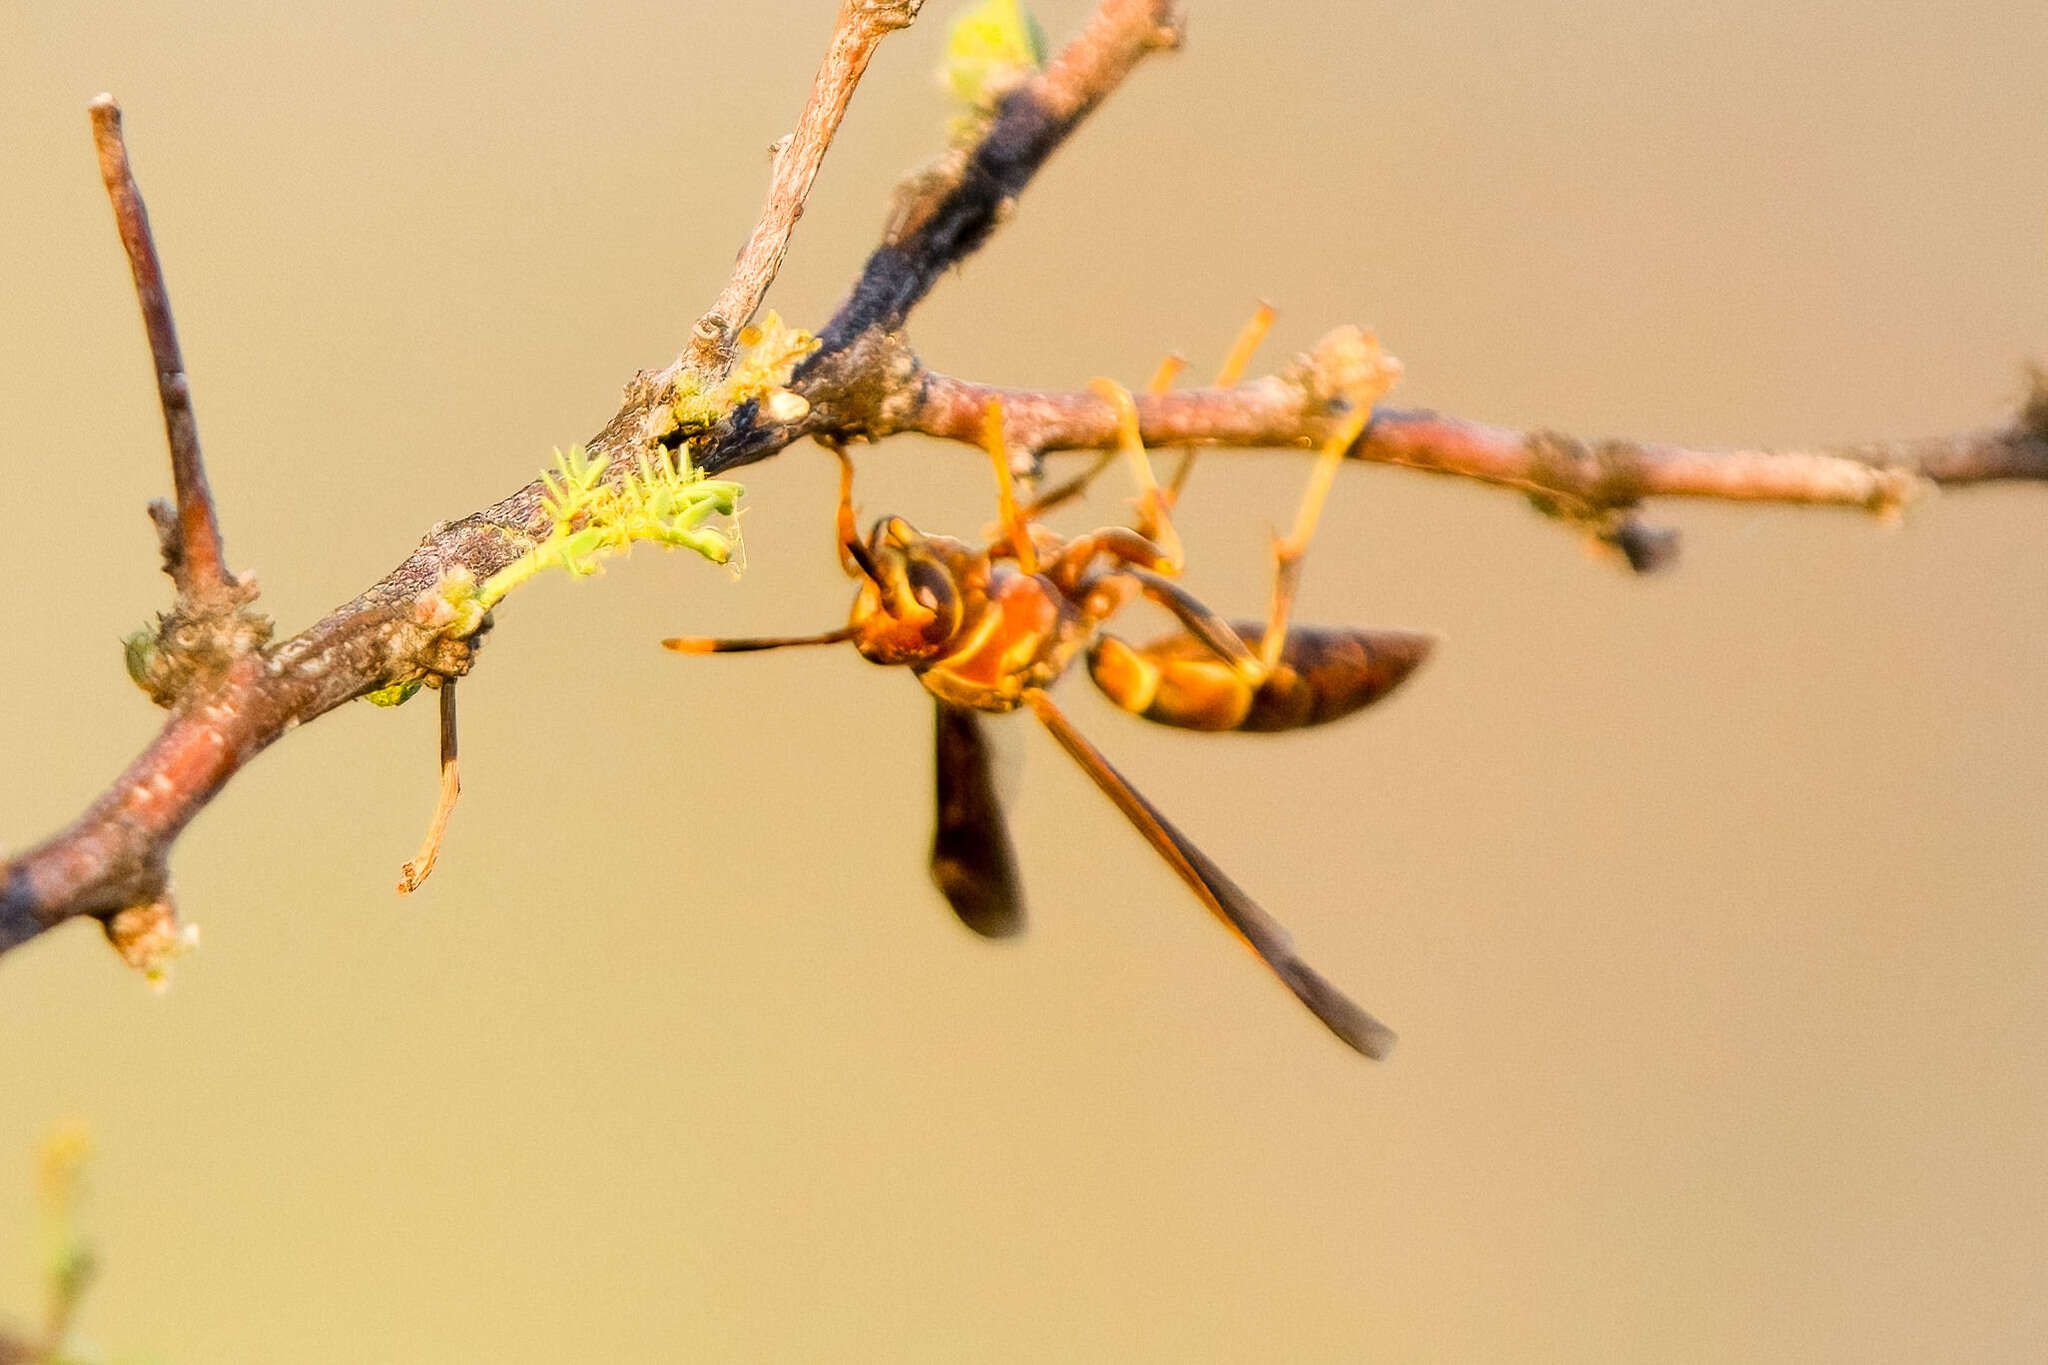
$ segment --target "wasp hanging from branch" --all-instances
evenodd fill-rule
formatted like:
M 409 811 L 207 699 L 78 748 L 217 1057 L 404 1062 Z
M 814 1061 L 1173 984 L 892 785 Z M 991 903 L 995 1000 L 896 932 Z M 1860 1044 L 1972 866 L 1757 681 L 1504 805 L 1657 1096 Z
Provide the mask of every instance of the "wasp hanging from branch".
M 1005 447 L 1000 403 L 990 403 L 983 436 L 998 483 L 1001 529 L 985 548 L 918 530 L 899 517 L 881 517 L 864 542 L 856 530 L 852 463 L 841 448 L 836 534 L 842 566 L 861 583 L 846 626 L 816 635 L 741 639 L 679 637 L 663 641 L 670 650 L 693 654 L 849 642 L 871 663 L 908 666 L 935 699 L 936 822 L 931 873 L 961 921 L 982 936 L 1004 937 L 1022 928 L 1023 906 L 1012 848 L 993 786 L 981 716 L 1028 708 L 1197 896 L 1343 1041 L 1368 1057 L 1384 1057 L 1395 1035 L 1296 956 L 1288 934 L 1120 774 L 1053 702 L 1047 690 L 1084 651 L 1092 679 L 1119 705 L 1154 722 L 1187 729 L 1275 731 L 1320 724 L 1348 715 L 1389 693 L 1429 654 L 1430 637 L 1406 632 L 1288 626 L 1307 541 L 1338 465 L 1399 369 L 1360 333 L 1360 353 L 1334 429 L 1325 443 L 1290 536 L 1276 540 L 1277 573 L 1269 615 L 1260 625 L 1233 624 L 1216 615 L 1175 582 L 1182 555 L 1169 512 L 1188 465 L 1165 490 L 1154 479 L 1130 393 L 1104 380 L 1092 388 L 1119 412 L 1119 446 L 1140 488 L 1135 526 L 1107 526 L 1067 540 L 1032 518 L 1078 492 L 1117 452 L 1068 485 L 1020 508 Z M 1102 629 L 1109 619 L 1141 597 L 1167 610 L 1181 629 L 1135 648 Z M 1240 341 L 1224 379 L 1233 383 L 1250 345 Z M 1246 334 L 1253 344 L 1271 314 L 1263 312 Z M 1153 387 L 1172 382 L 1170 364 Z

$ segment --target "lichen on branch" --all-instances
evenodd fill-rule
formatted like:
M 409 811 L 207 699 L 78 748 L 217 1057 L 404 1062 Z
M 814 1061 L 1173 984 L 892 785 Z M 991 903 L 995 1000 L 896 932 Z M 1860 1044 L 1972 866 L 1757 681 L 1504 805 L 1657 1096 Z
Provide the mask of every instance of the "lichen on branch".
M 543 474 L 544 504 L 552 523 L 549 533 L 525 555 L 450 601 L 462 604 L 449 633 L 459 636 L 475 632 L 485 614 L 517 586 L 550 569 L 560 569 L 575 578 L 597 573 L 602 558 L 626 553 L 635 544 L 644 542 L 691 550 L 718 565 L 730 562 L 737 542 L 737 527 L 712 522 L 735 514 L 742 488 L 733 481 L 708 479 L 687 465 L 639 454 L 630 469 L 607 481 L 608 457 L 590 455 L 579 445 L 555 454 L 555 469 Z

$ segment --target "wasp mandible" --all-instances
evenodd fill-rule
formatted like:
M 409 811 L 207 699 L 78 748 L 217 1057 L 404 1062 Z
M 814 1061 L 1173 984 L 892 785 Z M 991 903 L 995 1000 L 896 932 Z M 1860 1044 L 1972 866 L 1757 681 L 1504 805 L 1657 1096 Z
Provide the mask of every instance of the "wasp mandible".
M 864 542 L 857 532 L 851 459 L 834 446 L 841 467 L 835 534 L 842 566 L 861 583 L 846 626 L 814 636 L 734 639 L 679 637 L 662 642 L 673 651 L 695 654 L 849 642 L 871 663 L 909 667 L 935 699 L 936 824 L 931 853 L 931 874 L 962 922 L 984 937 L 1010 936 L 1023 926 L 1023 906 L 1015 858 L 994 788 L 981 716 L 1028 708 L 1210 911 L 1240 937 L 1334 1034 L 1368 1057 L 1384 1057 L 1395 1035 L 1296 956 L 1288 934 L 1120 774 L 1054 703 L 1047 690 L 1084 651 L 1092 679 L 1119 705 L 1154 722 L 1191 730 L 1285 730 L 1337 720 L 1388 694 L 1428 656 L 1431 637 L 1402 631 L 1297 627 L 1287 624 L 1304 550 L 1335 471 L 1398 369 L 1365 337 L 1372 358 L 1323 448 L 1290 536 L 1276 540 L 1276 585 L 1266 621 L 1248 626 L 1223 620 L 1176 583 L 1181 549 L 1170 518 L 1172 492 L 1155 482 L 1131 394 L 1106 380 L 1092 386 L 1119 413 L 1119 444 L 1140 489 L 1134 526 L 1105 526 L 1067 540 L 1032 518 L 1074 487 L 1021 508 L 1004 442 L 1002 405 L 990 402 L 983 435 L 999 488 L 1000 529 L 985 547 L 919 531 L 900 517 L 880 517 Z M 1106 621 L 1141 597 L 1167 610 L 1181 628 L 1140 648 L 1103 631 Z

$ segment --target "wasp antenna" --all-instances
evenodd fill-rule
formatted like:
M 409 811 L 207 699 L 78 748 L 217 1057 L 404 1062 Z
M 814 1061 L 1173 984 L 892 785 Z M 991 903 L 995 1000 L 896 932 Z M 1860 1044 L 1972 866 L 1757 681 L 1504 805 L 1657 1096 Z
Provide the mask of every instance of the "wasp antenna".
M 712 637 L 670 637 L 660 641 L 665 649 L 684 654 L 706 654 L 730 652 L 752 652 L 789 647 L 842 643 L 854 637 L 857 628 L 850 624 L 831 631 L 803 636 L 724 638 Z
M 846 543 L 845 548 L 863 576 L 878 586 L 883 586 L 883 579 L 879 568 L 865 547 L 856 539 Z

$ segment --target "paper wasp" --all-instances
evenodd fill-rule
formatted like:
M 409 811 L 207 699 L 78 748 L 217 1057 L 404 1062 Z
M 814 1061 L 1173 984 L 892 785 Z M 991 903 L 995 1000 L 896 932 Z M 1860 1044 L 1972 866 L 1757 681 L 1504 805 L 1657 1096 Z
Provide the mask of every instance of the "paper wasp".
M 1084 650 L 1092 679 L 1118 704 L 1154 722 L 1194 730 L 1282 730 L 1334 721 L 1386 695 L 1428 655 L 1430 637 L 1404 632 L 1288 626 L 1303 551 L 1334 471 L 1398 369 L 1361 333 L 1370 360 L 1318 462 L 1292 536 L 1276 542 L 1278 569 L 1269 617 L 1261 626 L 1236 625 L 1217 616 L 1174 581 L 1181 555 L 1169 513 L 1186 465 L 1168 490 L 1155 483 L 1130 394 L 1104 380 L 1094 390 L 1119 411 L 1120 443 L 1141 490 L 1135 526 L 1109 526 L 1066 540 L 1032 517 L 1072 494 L 1107 463 L 1026 508 L 1019 506 L 1004 442 L 1002 406 L 990 403 L 983 436 L 997 477 L 1002 526 L 986 547 L 919 531 L 899 517 L 880 517 L 864 542 L 856 530 L 852 463 L 841 448 L 836 534 L 842 566 L 861 583 L 846 626 L 813 636 L 736 639 L 681 637 L 663 641 L 669 649 L 692 654 L 849 642 L 871 663 L 908 666 L 935 698 L 936 826 L 931 851 L 931 874 L 963 923 L 984 936 L 1006 936 L 1022 928 L 1023 905 L 1012 847 L 994 790 L 981 716 L 1028 708 L 1212 913 L 1233 930 L 1337 1037 L 1368 1057 L 1385 1056 L 1395 1036 L 1296 956 L 1287 933 L 1124 778 L 1054 704 L 1046 690 Z M 1104 622 L 1141 596 L 1173 614 L 1182 629 L 1139 648 L 1104 632 Z

